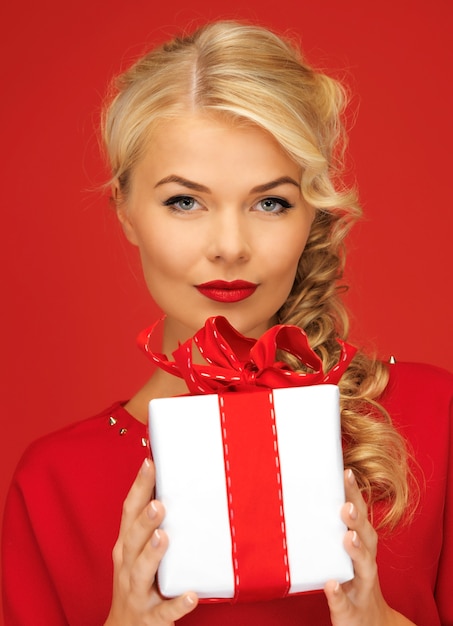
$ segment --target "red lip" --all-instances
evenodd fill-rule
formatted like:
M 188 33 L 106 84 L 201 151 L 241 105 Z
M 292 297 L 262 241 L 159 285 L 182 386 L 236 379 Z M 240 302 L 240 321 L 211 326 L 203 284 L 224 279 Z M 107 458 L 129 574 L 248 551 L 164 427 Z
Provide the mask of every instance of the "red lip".
M 221 280 L 215 280 L 195 286 L 201 294 L 215 301 L 219 302 L 232 303 L 241 301 L 249 297 L 254 293 L 258 286 L 258 284 L 252 283 L 242 280 L 237 280 L 229 282 Z

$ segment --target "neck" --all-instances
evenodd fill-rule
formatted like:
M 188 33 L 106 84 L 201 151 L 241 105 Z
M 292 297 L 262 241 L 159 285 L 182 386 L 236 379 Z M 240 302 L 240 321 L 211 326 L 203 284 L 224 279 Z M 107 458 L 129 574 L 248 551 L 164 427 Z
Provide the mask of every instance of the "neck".
M 147 382 L 129 401 L 124 408 L 135 418 L 139 421 L 146 424 L 148 420 L 148 404 L 153 398 L 171 397 L 188 393 L 188 388 L 183 380 L 158 368 Z

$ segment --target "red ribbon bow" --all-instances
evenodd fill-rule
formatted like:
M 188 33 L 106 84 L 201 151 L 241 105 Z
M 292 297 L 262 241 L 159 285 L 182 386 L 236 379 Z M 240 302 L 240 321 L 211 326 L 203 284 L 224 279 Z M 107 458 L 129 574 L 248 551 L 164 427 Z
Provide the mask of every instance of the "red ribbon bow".
M 299 327 L 291 325 L 277 325 L 272 327 L 258 339 L 248 338 L 237 332 L 223 316 L 209 317 L 204 326 L 191 338 L 182 344 L 173 352 L 174 362 L 169 361 L 166 355 L 155 353 L 149 348 L 149 340 L 156 324 L 145 330 L 137 337 L 139 345 L 157 365 L 164 370 L 185 380 L 191 394 L 196 395 L 207 393 L 222 393 L 228 391 L 255 391 L 261 388 L 280 388 L 321 384 L 337 384 L 356 352 L 356 348 L 338 339 L 341 349 L 339 361 L 329 372 L 324 373 L 321 359 L 310 347 L 306 333 Z M 295 372 L 284 362 L 275 360 L 275 353 L 279 349 L 291 354 L 308 367 L 312 372 Z M 193 363 L 192 352 L 193 341 L 206 361 L 204 365 Z

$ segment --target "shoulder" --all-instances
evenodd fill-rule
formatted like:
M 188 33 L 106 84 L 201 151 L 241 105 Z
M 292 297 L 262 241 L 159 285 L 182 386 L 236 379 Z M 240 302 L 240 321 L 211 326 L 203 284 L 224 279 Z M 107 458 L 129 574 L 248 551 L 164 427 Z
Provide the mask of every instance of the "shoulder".
M 398 362 L 388 365 L 389 373 L 389 381 L 382 398 L 383 403 L 393 405 L 403 402 L 412 406 L 424 406 L 434 408 L 448 408 L 453 399 L 453 375 L 446 370 L 432 365 L 407 362 Z
M 453 375 L 445 370 L 431 365 L 405 362 L 397 363 L 389 365 L 389 379 L 387 387 L 380 401 L 389 413 L 396 427 L 410 443 L 418 462 L 425 465 L 430 470 L 435 465 L 441 470 L 449 458 L 453 426 Z
M 72 450 L 77 450 L 81 444 L 85 448 L 95 445 L 104 440 L 105 433 L 108 432 L 107 426 L 109 422 L 110 414 L 115 419 L 121 407 L 121 403 L 116 403 L 100 413 L 85 419 L 79 421 L 53 432 L 40 437 L 28 446 L 24 453 L 19 466 L 25 464 L 35 461 L 40 461 L 48 455 L 58 454 L 60 452 L 64 455 L 71 454 Z
M 403 380 L 421 381 L 424 385 L 429 384 L 433 384 L 441 386 L 453 392 L 453 374 L 442 368 L 430 364 L 414 362 L 398 362 L 388 365 L 391 380 L 393 378 Z
M 118 402 L 108 408 L 93 416 L 46 435 L 33 442 L 25 451 L 17 467 L 14 480 L 24 486 L 29 483 L 34 484 L 44 478 L 56 480 L 60 477 L 72 474 L 82 476 L 86 471 L 93 472 L 94 467 L 113 461 L 120 455 L 127 457 L 136 450 L 142 457 L 146 438 L 146 427 L 138 422 L 126 412 L 121 403 Z

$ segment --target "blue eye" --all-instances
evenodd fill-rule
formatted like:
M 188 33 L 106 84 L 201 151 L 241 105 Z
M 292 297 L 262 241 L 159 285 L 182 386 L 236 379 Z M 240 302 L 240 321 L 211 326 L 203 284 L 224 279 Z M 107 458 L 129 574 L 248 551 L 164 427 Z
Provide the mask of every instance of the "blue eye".
M 259 201 L 256 206 L 258 210 L 266 213 L 275 214 L 280 214 L 284 213 L 289 209 L 293 207 L 289 202 L 282 198 L 274 197 L 268 197 Z
M 198 203 L 193 197 L 189 196 L 180 196 L 171 197 L 163 203 L 164 205 L 170 207 L 173 211 L 189 212 L 195 208 L 198 208 Z

